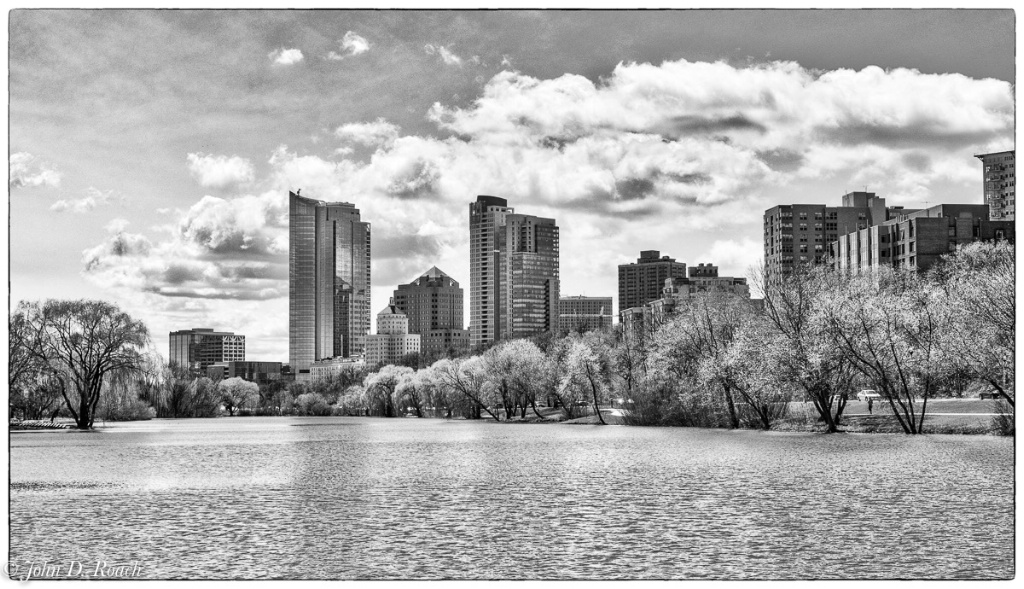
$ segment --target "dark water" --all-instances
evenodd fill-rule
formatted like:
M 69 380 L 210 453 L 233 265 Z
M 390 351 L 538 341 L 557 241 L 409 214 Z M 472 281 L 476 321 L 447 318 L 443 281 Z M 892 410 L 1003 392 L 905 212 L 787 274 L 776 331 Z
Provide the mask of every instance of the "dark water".
M 1008 578 L 1013 576 L 1013 440 L 980 436 L 826 435 L 671 429 L 364 418 L 223 418 L 117 424 L 95 433 L 49 431 L 11 433 L 11 560 L 21 562 L 137 562 L 147 578 L 770 578 Z

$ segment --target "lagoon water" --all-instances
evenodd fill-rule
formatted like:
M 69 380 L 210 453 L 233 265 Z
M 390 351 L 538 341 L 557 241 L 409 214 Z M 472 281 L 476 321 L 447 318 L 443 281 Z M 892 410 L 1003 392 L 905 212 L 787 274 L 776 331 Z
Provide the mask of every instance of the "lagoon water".
M 1011 578 L 1014 574 L 1013 440 L 980 436 L 826 435 L 682 429 L 367 418 L 280 418 L 173 420 L 111 424 L 96 432 L 49 431 L 11 432 L 10 560 L 24 562 L 139 562 L 142 578 L 267 578 L 382 579 L 490 578 L 599 579 Z

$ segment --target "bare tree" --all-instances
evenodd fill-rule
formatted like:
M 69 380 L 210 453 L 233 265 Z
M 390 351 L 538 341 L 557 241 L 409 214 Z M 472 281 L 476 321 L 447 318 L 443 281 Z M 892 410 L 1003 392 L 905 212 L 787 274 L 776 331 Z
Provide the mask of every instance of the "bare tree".
M 41 372 L 55 380 L 67 408 L 74 418 L 79 429 L 90 429 L 93 425 L 95 410 L 101 396 L 105 379 L 112 373 L 138 371 L 143 364 L 145 348 L 149 342 L 148 331 L 143 323 L 132 318 L 114 305 L 106 302 L 85 300 L 71 301 L 48 300 L 41 304 L 21 302 L 18 309 L 27 325 L 24 332 L 25 338 L 17 344 L 24 347 L 37 364 Z
M 848 356 L 855 368 L 872 382 L 875 388 L 887 399 L 894 414 L 904 431 L 910 434 L 922 433 L 928 400 L 933 397 L 951 367 L 943 361 L 940 340 L 943 330 L 948 329 L 947 304 L 940 299 L 946 295 L 938 289 L 932 288 L 913 271 L 880 269 L 871 274 L 851 277 L 835 291 L 823 316 L 831 332 L 834 343 Z
M 798 265 L 791 274 L 769 273 L 763 265 L 754 277 L 754 283 L 762 291 L 764 298 L 764 316 L 774 328 L 774 334 L 765 333 L 764 350 L 771 350 L 776 361 L 774 368 L 803 391 L 814 407 L 829 433 L 837 433 L 850 389 L 854 370 L 848 356 L 835 346 L 821 317 L 822 305 L 841 284 L 836 275 L 823 268 L 810 269 Z
M 1013 408 L 1015 401 L 1015 320 L 1014 255 L 1013 245 L 1006 242 L 976 242 L 962 247 L 953 255 L 945 256 L 942 262 L 933 268 L 930 278 L 948 297 L 950 324 L 943 334 L 942 346 L 946 354 L 946 361 L 956 365 L 972 378 L 985 382 Z

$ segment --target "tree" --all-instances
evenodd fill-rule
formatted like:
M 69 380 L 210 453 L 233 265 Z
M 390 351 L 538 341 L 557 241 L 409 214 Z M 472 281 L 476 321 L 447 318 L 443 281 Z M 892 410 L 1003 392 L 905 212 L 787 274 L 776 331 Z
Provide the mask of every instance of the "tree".
M 500 421 L 499 417 L 490 410 L 489 406 L 492 399 L 488 394 L 488 382 L 483 359 L 477 355 L 469 358 L 443 359 L 433 365 L 442 384 L 449 392 L 462 397 L 469 401 L 474 410 L 476 419 L 480 417 L 480 410 L 486 411 L 496 421 Z
M 397 417 L 396 402 L 396 391 L 404 376 L 413 374 L 413 369 L 403 366 L 385 365 L 377 371 L 370 374 L 365 378 L 364 383 L 367 399 L 371 411 L 378 410 L 386 417 Z
M 220 381 L 218 388 L 221 394 L 221 399 L 230 416 L 233 416 L 235 409 L 243 409 L 250 408 L 258 402 L 259 398 L 259 386 L 255 383 L 247 381 L 239 377 L 234 377 Z
M 115 305 L 101 301 L 80 300 L 76 301 L 47 300 L 43 304 L 20 302 L 18 312 L 24 315 L 25 326 L 24 339 L 18 342 L 34 361 L 41 374 L 53 379 L 79 430 L 93 427 L 95 409 L 100 400 L 106 379 L 114 372 L 129 373 L 140 370 L 144 360 L 144 351 L 149 342 L 149 335 L 146 326 L 122 311 Z M 15 354 L 23 354 L 20 348 Z
M 954 254 L 946 256 L 930 272 L 929 277 L 947 296 L 950 318 L 948 329 L 944 331 L 941 344 L 948 362 L 954 363 L 972 378 L 985 382 L 1013 408 L 1015 401 L 1015 319 L 1014 252 L 1012 243 L 1001 242 L 977 242 L 963 246 Z
M 568 337 L 569 345 L 565 358 L 565 368 L 564 375 L 558 390 L 565 396 L 565 400 L 585 399 L 592 404 L 601 424 L 606 424 L 600 411 L 600 403 L 607 400 L 607 394 L 610 387 L 608 350 L 602 343 L 599 332 L 590 332 L 582 336 Z
M 764 316 L 774 329 L 762 332 L 763 339 L 759 347 L 773 356 L 774 362 L 767 368 L 797 386 L 813 404 L 828 433 L 837 433 L 850 389 L 854 370 L 848 356 L 833 344 L 821 315 L 823 306 L 841 284 L 836 274 L 823 268 L 808 269 L 803 266 L 797 266 L 791 274 L 772 274 L 763 266 L 754 278 L 764 297 Z
M 850 277 L 836 290 L 823 315 L 835 345 L 846 354 L 856 369 L 873 383 L 875 389 L 888 400 L 890 408 L 906 434 L 922 434 L 928 399 L 932 398 L 952 368 L 944 359 L 940 344 L 943 331 L 949 328 L 948 313 L 949 306 L 942 290 L 933 288 L 913 271 L 881 269 L 871 274 Z

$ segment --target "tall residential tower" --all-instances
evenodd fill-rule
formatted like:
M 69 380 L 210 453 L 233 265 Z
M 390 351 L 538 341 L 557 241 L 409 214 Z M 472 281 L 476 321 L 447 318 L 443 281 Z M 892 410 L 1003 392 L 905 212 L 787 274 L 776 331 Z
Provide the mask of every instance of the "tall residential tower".
M 559 230 L 554 220 L 515 213 L 505 199 L 489 196 L 478 196 L 476 202 L 470 204 L 470 344 L 475 348 L 498 340 L 532 336 L 557 328 L 559 289 Z
M 370 223 L 360 221 L 360 211 L 348 203 L 329 203 L 305 198 L 289 192 L 289 356 L 292 372 L 300 379 L 308 378 L 311 363 L 322 358 L 347 357 L 364 353 L 365 339 L 370 327 L 371 247 Z
M 983 187 L 984 203 L 989 206 L 989 220 L 996 221 L 1013 221 L 1015 217 L 1015 150 L 976 155 L 983 163 Z

